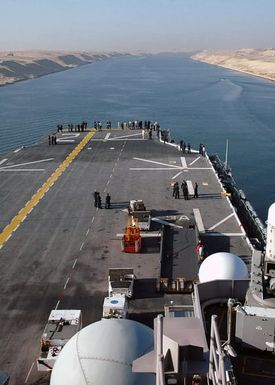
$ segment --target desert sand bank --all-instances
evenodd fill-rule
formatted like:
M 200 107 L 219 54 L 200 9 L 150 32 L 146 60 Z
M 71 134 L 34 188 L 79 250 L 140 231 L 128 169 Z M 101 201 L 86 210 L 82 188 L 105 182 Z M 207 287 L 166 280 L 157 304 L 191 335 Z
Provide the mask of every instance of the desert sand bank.
M 36 78 L 52 73 L 76 67 L 115 56 L 128 55 L 128 54 L 116 53 L 101 53 L 81 52 L 59 51 L 16 51 L 14 52 L 0 52 L 0 85 L 5 85 L 24 80 Z
M 221 51 L 203 51 L 192 56 L 193 60 L 198 60 L 206 63 L 215 65 L 234 70 L 246 73 L 252 75 L 262 77 L 270 80 L 275 81 L 275 49 L 239 49 L 241 50 Z

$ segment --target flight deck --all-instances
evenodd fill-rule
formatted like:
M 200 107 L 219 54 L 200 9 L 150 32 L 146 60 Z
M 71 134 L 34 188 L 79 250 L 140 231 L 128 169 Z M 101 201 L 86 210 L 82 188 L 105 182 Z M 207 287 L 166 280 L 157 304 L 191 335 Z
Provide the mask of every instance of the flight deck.
M 177 258 L 183 255 L 188 259 L 195 256 L 195 242 L 199 236 L 206 243 L 208 255 L 221 250 L 238 255 L 249 265 L 251 257 L 251 245 L 231 203 L 207 156 L 200 155 L 196 148 L 189 153 L 183 153 L 177 144 L 161 142 L 154 131 L 152 139 L 141 130 L 91 129 L 84 132 L 58 132 L 56 144 L 49 144 L 48 136 L 32 146 L 0 156 L 0 205 L 1 209 L 0 226 L 0 305 L 0 369 L 10 374 L 10 385 L 49 383 L 49 375 L 36 372 L 35 361 L 39 354 L 41 333 L 52 309 L 81 309 L 84 326 L 101 319 L 103 301 L 108 290 L 107 277 L 109 268 L 133 267 L 136 278 L 134 298 L 130 300 L 129 318 L 143 322 L 152 327 L 154 316 L 164 312 L 164 305 L 171 303 L 180 304 L 184 301 L 180 293 L 158 291 L 163 266 L 161 262 L 161 233 L 167 222 L 175 232 L 175 253 L 165 255 L 170 258 L 163 271 L 172 271 Z M 128 208 L 130 199 L 141 199 L 152 213 L 152 228 L 144 235 L 142 253 L 124 253 L 121 248 L 121 237 L 128 222 Z M 190 239 L 186 251 L 181 245 L 181 235 L 182 221 L 193 224 L 196 231 Z M 198 280 L 193 265 L 178 260 L 174 276 L 188 274 L 192 280 Z M 185 200 L 181 191 L 179 199 L 173 197 L 173 185 L 177 180 L 180 186 L 183 180 L 187 182 L 189 190 L 189 199 Z M 100 193 L 102 200 L 102 210 L 94 205 L 94 190 Z M 105 209 L 104 205 L 107 192 L 111 197 L 110 209 Z M 198 198 L 194 198 L 194 184 L 198 183 Z

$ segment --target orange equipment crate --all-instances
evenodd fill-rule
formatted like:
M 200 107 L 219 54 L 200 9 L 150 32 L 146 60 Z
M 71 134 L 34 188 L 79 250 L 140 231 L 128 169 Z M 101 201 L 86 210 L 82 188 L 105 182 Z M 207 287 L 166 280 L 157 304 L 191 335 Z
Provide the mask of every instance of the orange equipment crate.
M 127 253 L 137 253 L 141 252 L 141 240 L 140 229 L 139 229 L 137 221 L 133 222 L 134 221 L 129 220 L 123 236 L 122 239 L 122 250 Z

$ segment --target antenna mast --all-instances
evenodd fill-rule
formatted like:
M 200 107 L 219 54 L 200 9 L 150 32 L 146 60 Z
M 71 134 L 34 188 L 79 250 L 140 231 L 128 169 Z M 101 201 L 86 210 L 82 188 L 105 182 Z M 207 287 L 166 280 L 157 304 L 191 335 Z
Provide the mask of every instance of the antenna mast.
M 229 141 L 227 137 L 226 142 L 226 146 L 225 161 L 225 169 L 228 170 L 228 153 Z

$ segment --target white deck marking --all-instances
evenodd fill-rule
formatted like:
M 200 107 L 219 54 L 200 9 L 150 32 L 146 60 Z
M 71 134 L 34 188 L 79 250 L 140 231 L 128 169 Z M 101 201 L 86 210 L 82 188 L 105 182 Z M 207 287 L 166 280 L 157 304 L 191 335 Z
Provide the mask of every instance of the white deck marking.
M 200 157 L 198 157 L 190 163 L 189 166 L 193 165 L 194 163 L 200 159 Z
M 108 133 L 107 133 L 104 139 L 106 141 L 107 141 L 111 134 L 110 132 Z
M 0 172 L 38 172 L 45 171 L 45 169 L 19 169 L 21 168 L 17 169 L 10 169 L 0 168 Z
M 11 165 L 9 166 L 4 166 L 0 168 L 2 169 L 8 169 L 17 167 L 22 166 L 33 164 L 45 162 L 50 161 L 55 159 L 53 158 L 47 158 L 49 159 L 44 159 L 35 161 L 22 163 L 18 164 Z
M 1 165 L 7 161 L 8 159 L 6 157 L 4 160 L 3 158 L 0 162 L 0 166 Z
M 135 157 L 132 159 L 141 161 L 155 164 L 169 167 L 171 168 L 171 167 L 175 169 L 182 169 L 182 167 L 180 166 L 173 165 L 160 162 L 151 160 L 145 159 Z
M 227 236 L 227 237 L 231 236 L 242 237 L 247 236 L 243 233 L 220 233 L 216 232 L 218 233 L 212 232 L 214 233 L 209 232 L 208 234 L 207 232 L 207 236 Z
M 187 165 L 185 157 L 181 157 L 180 159 L 181 159 L 182 168 L 185 169 L 189 168 L 187 166 Z
M 134 133 L 136 134 L 132 134 L 121 136 L 113 137 L 112 140 L 121 139 L 127 138 L 131 137 L 138 136 L 142 135 L 142 133 Z
M 21 147 L 15 150 L 14 149 L 14 153 L 16 153 L 20 151 L 23 147 Z
M 64 290 L 66 290 L 68 283 L 69 283 L 70 277 L 68 277 L 64 286 Z
M 93 223 L 95 218 L 94 216 L 91 221 L 91 223 Z
M 198 208 L 194 208 L 193 211 L 195 219 L 199 233 L 205 233 L 205 230 L 202 219 L 200 212 L 200 211 Z
M 74 261 L 72 268 L 73 270 L 75 268 L 77 261 L 77 257 Z
M 90 229 L 89 227 L 86 233 L 86 236 L 88 236 Z
M 62 133 L 62 136 L 65 136 L 65 138 L 57 138 L 57 142 L 66 143 L 71 143 L 75 142 L 75 139 L 81 134 L 77 133 Z
M 179 175 L 181 175 L 183 171 L 180 171 L 180 172 L 176 174 L 176 175 L 172 177 L 172 179 L 176 179 Z
M 188 193 L 191 195 L 194 195 L 194 187 L 193 189 L 192 181 L 188 180 L 186 181 L 188 189 Z
M 150 170 L 148 171 L 153 170 L 176 170 L 173 168 L 166 167 L 164 168 L 160 168 L 162 167 L 156 168 L 140 168 L 142 167 L 138 168 L 138 167 L 136 168 L 132 167 L 134 168 L 129 168 L 129 170 L 136 170 L 141 171 Z
M 234 213 L 232 213 L 226 217 L 214 225 L 207 230 L 213 231 L 211 230 L 213 230 L 221 224 L 223 223 L 233 216 L 234 216 Z
M 34 364 L 34 362 L 33 362 L 29 370 L 24 383 L 27 383 L 33 368 Z
M 84 243 L 83 241 L 80 247 L 80 251 L 81 251 L 84 245 Z
M 200 167 L 194 168 L 196 167 L 192 168 L 194 167 L 188 169 L 193 170 L 210 170 L 213 168 L 209 167 Z
M 8 240 L 9 240 L 12 234 L 10 234 L 7 239 Z
M 130 139 L 124 138 L 120 138 L 122 139 L 118 138 L 118 139 L 114 137 L 110 138 L 109 137 L 108 141 L 144 141 L 144 139 L 142 138 L 128 138 Z M 104 139 L 95 139 L 92 141 L 104 141 Z
M 58 300 L 56 306 L 55 305 L 55 309 L 56 311 L 60 303 L 60 300 Z
M 227 195 L 225 199 L 226 199 L 230 207 L 231 207 L 237 222 L 250 248 L 252 248 L 251 244 L 247 236 L 242 224 L 228 196 Z M 216 172 L 213 165 L 211 164 L 212 167 L 211 167 L 221 188 L 222 191 L 225 192 L 226 192 L 223 186 L 221 181 L 220 181 Z M 208 156 L 207 158 L 209 159 Z

